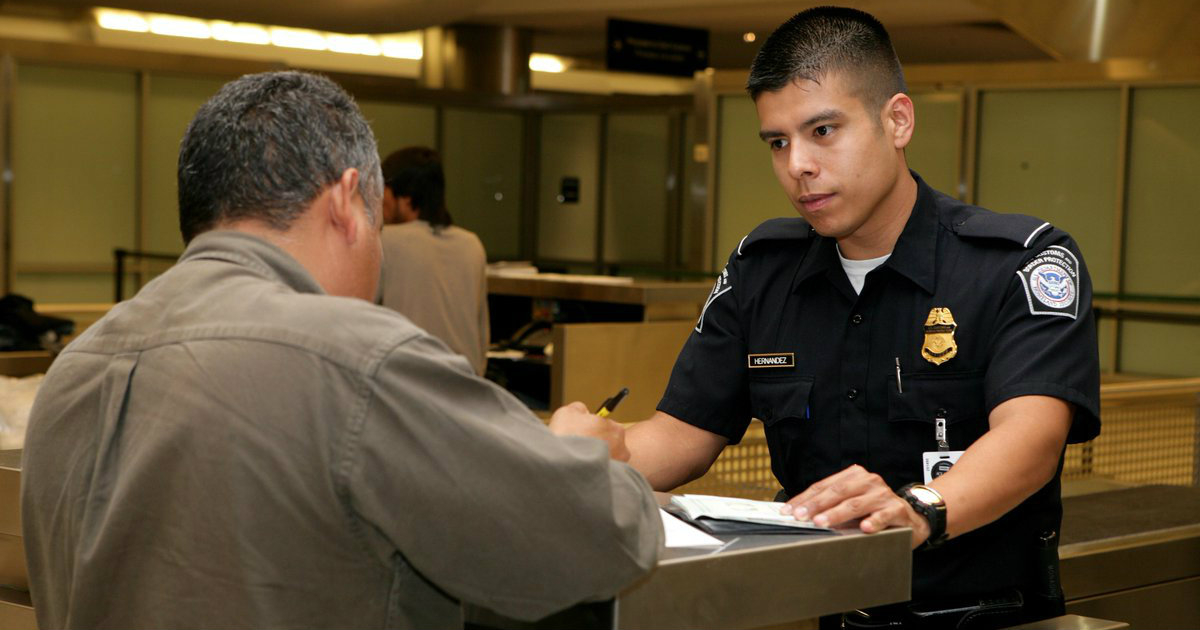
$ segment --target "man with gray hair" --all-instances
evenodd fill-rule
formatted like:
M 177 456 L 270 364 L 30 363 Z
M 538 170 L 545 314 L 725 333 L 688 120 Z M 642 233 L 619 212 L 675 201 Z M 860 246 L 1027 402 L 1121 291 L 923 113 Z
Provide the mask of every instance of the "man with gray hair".
M 610 597 L 653 565 L 661 544 L 661 524 L 647 482 L 625 464 L 621 428 L 574 403 L 555 412 L 549 431 L 512 396 L 474 375 L 468 362 L 393 311 L 373 305 L 379 275 L 381 174 L 373 135 L 350 96 L 328 79 L 298 71 L 250 75 L 229 83 L 201 107 L 182 141 L 178 174 L 181 230 L 189 245 L 177 264 L 91 327 L 56 359 L 33 406 L 23 462 L 22 514 L 32 596 L 40 627 L 462 627 L 462 604 L 474 604 L 517 619 L 535 619 L 584 600 Z

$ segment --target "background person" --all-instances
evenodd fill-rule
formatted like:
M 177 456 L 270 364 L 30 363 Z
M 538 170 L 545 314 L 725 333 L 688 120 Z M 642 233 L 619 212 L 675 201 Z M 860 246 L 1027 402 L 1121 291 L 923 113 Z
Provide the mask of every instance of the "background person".
M 1055 539 L 1062 513 L 1059 478 L 1065 442 L 1087 441 L 1099 433 L 1099 368 L 1091 285 L 1077 246 L 1066 233 L 1030 216 L 994 214 L 934 191 L 907 168 L 904 151 L 915 130 L 915 113 L 886 30 L 872 16 L 856 10 L 821 6 L 796 15 L 767 38 L 753 63 L 748 84 L 776 176 L 801 218 L 769 220 L 747 235 L 732 254 L 681 353 L 655 416 L 628 430 L 631 461 L 661 491 L 703 475 L 726 444 L 739 442 L 752 416 L 763 420 L 774 471 L 793 514 L 823 525 L 854 522 L 868 534 L 893 526 L 912 527 L 914 548 L 913 603 L 846 618 L 847 624 L 930 624 L 938 610 L 951 626 L 989 628 L 1062 613 L 1062 591 L 1048 578 L 1057 573 Z M 939 453 L 938 420 L 947 425 L 946 451 L 965 451 L 949 471 L 922 487 L 925 453 Z M 841 618 L 823 621 L 840 628 Z
M 482 375 L 486 372 L 486 354 L 489 343 L 489 316 L 487 299 L 486 254 L 480 239 L 473 233 L 453 224 L 445 203 L 445 179 L 440 157 L 435 150 L 425 147 L 408 147 L 390 154 L 382 164 L 385 185 L 383 203 L 384 226 L 382 236 L 384 256 L 381 295 L 381 304 L 401 313 L 470 361 L 477 374 Z
M 179 161 L 180 224 L 188 247 L 178 263 L 86 330 L 52 364 L 34 404 L 22 464 L 22 521 L 32 597 L 40 628 L 307 627 L 462 627 L 462 602 L 521 619 L 535 619 L 582 600 L 610 597 L 654 564 L 663 533 L 656 505 L 646 482 L 599 439 L 555 436 L 516 399 L 471 372 L 465 362 L 395 312 L 373 305 L 379 271 L 381 178 L 375 139 L 352 99 L 329 79 L 296 71 L 248 75 L 226 85 L 200 108 L 182 140 Z M 554 413 L 551 430 L 601 437 L 623 458 L 620 427 L 575 403 Z

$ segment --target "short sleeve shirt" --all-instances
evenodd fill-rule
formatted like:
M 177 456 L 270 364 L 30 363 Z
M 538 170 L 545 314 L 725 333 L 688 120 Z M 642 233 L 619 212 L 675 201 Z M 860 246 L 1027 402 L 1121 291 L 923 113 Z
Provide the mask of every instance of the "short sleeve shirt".
M 919 187 L 916 203 L 889 260 L 868 274 L 861 293 L 856 295 L 839 262 L 835 240 L 817 235 L 803 219 L 772 219 L 757 228 L 733 251 L 676 363 L 658 409 L 737 444 L 753 416 L 764 423 L 773 472 L 789 496 L 855 463 L 881 475 L 892 488 L 923 480 L 922 452 L 937 450 L 933 421 L 940 416 L 947 420 L 949 449 L 964 450 L 989 429 L 988 414 L 1003 401 L 1026 395 L 1051 395 L 1075 406 L 1069 442 L 1087 441 L 1099 433 L 1099 366 L 1091 283 L 1082 257 L 1070 235 L 1034 217 L 988 212 L 933 190 L 914 174 Z M 1036 577 L 1036 539 L 1043 529 L 1057 529 L 1061 520 L 1058 473 L 1051 483 L 999 520 L 914 557 L 914 597 L 983 593 L 1031 583 Z

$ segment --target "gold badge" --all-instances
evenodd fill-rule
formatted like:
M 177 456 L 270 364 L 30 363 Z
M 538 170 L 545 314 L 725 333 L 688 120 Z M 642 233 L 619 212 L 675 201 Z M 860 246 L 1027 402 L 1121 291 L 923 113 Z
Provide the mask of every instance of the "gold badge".
M 928 361 L 936 365 L 940 365 L 957 355 L 957 346 L 953 336 L 957 326 L 949 309 L 944 307 L 935 307 L 930 311 L 924 326 L 925 338 L 921 354 Z

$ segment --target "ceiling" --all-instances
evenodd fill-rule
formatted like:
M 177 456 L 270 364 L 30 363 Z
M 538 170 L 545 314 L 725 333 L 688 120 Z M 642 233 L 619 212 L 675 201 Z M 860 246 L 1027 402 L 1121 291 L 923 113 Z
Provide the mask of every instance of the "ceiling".
M 763 37 L 798 10 L 824 3 L 771 0 L 349 0 L 302 2 L 271 0 L 99 0 L 103 6 L 352 33 L 388 33 L 459 22 L 508 25 L 526 28 L 532 32 L 534 51 L 570 56 L 600 66 L 604 61 L 606 20 L 610 17 L 706 29 L 710 32 L 710 59 L 715 68 L 747 68 Z M 887 26 L 903 63 L 937 63 L 1048 60 L 1095 60 L 1120 57 L 1163 58 L 1170 56 L 1200 57 L 1200 0 L 841 0 L 843 4 L 870 11 Z M 0 12 L 79 15 L 94 4 L 86 0 L 0 0 Z M 747 44 L 742 34 L 754 32 L 759 41 Z

